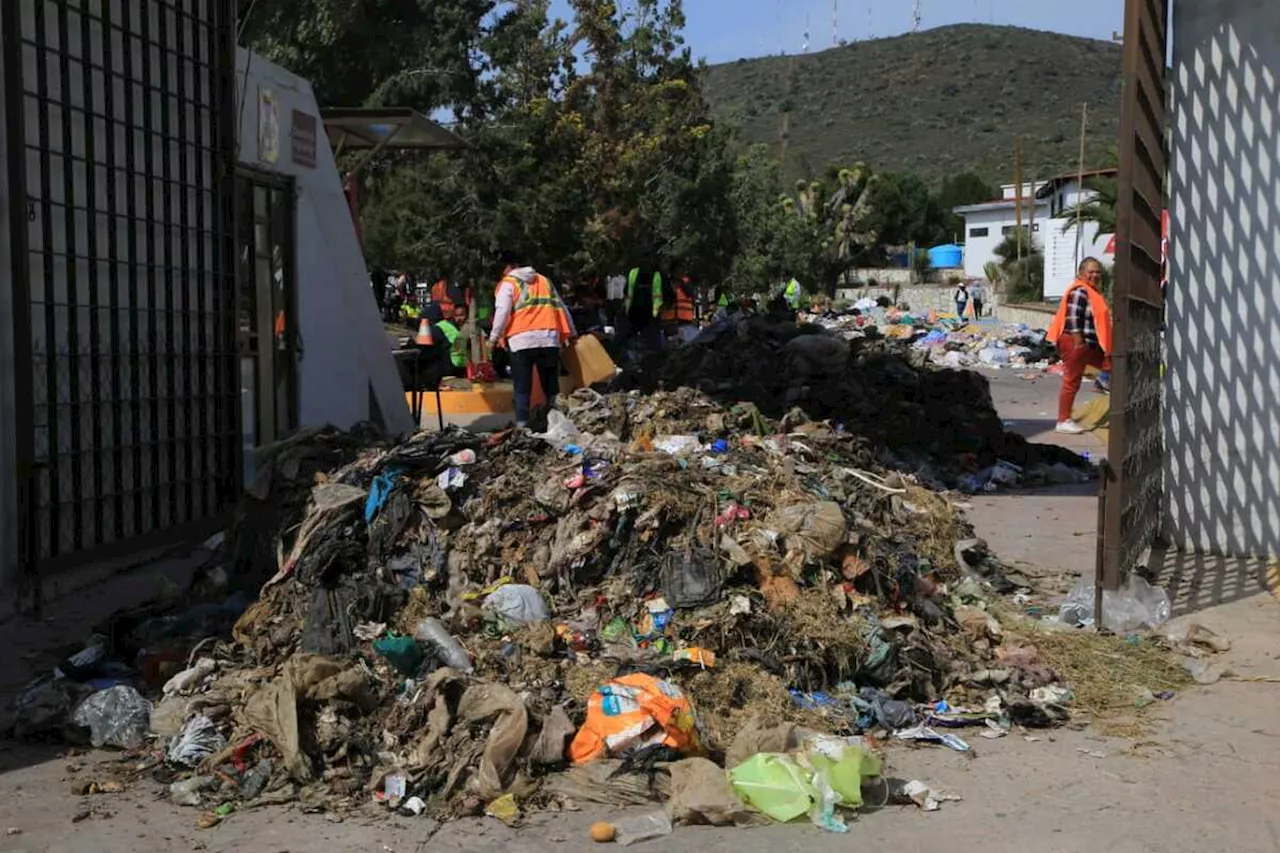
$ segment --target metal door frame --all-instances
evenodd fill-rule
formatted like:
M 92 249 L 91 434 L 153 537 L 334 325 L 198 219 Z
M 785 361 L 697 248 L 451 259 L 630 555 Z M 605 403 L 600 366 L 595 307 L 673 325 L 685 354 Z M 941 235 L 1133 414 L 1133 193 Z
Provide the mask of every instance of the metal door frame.
M 0 10 L 7 105 L 4 127 L 12 225 L 12 261 L 15 358 L 15 471 L 21 516 L 17 530 L 23 604 L 39 608 L 41 576 L 185 539 L 218 525 L 236 496 L 235 465 L 233 316 L 234 248 L 233 168 L 236 148 L 235 71 L 235 9 L 231 0 L 149 0 L 95 5 L 69 0 L 2 0 Z
M 251 195 L 255 187 L 263 187 L 274 193 L 283 194 L 286 219 L 283 229 L 282 252 L 286 272 L 285 281 L 286 303 L 284 336 L 289 342 L 289 350 L 292 354 L 292 373 L 289 406 L 289 424 L 277 424 L 274 410 L 272 417 L 274 435 L 263 442 L 259 428 L 254 428 L 259 446 L 279 439 L 298 426 L 300 413 L 300 367 L 302 348 L 297 312 L 299 302 L 297 284 L 297 185 L 295 177 L 242 164 L 236 167 L 236 210 L 239 215 L 246 191 Z M 254 212 L 247 223 L 238 222 L 236 251 L 238 276 L 241 247 L 238 228 L 243 225 L 253 228 L 259 223 Z M 244 295 L 238 283 L 236 291 L 236 315 L 238 323 Z M 244 343 L 237 330 L 237 358 L 250 354 L 244 348 Z M 274 380 L 277 360 L 274 348 L 271 354 L 272 375 Z M 263 389 L 259 387 L 258 399 L 255 404 L 260 407 Z M 256 260 L 256 237 L 254 243 Z
M 1163 295 L 1161 288 L 1162 212 L 1165 208 L 1167 163 L 1166 122 L 1167 90 L 1165 85 L 1170 0 L 1126 0 L 1123 67 L 1114 300 L 1114 343 L 1108 453 L 1099 517 L 1104 521 L 1099 530 L 1098 608 L 1102 589 L 1116 589 L 1158 540 L 1163 515 L 1162 354 Z

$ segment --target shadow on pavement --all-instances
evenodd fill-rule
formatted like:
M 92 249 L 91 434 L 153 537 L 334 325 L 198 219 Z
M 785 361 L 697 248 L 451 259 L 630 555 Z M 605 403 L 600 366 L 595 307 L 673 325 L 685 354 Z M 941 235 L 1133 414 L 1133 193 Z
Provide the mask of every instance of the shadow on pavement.
M 1268 590 L 1268 562 L 1263 559 L 1231 558 L 1211 555 L 1182 553 L 1165 549 L 1154 549 L 1149 560 L 1149 573 L 1153 575 L 1152 582 L 1165 588 L 1171 603 L 1173 616 L 1186 615 L 1255 596 Z

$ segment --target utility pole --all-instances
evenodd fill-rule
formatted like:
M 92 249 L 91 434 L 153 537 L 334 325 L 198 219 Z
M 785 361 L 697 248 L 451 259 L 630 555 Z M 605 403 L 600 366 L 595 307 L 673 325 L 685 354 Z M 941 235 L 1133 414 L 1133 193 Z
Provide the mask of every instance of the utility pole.
M 1036 179 L 1033 171 L 1028 180 L 1030 188 L 1030 199 L 1028 215 L 1028 225 L 1027 232 L 1028 256 L 1034 254 L 1034 246 L 1035 222 L 1037 202 L 1036 194 L 1037 192 Z
M 1084 187 L 1083 183 L 1085 169 L 1086 141 L 1088 114 L 1088 105 L 1086 101 L 1082 106 L 1082 112 L 1078 168 L 1078 174 L 1076 208 L 1076 231 L 1075 262 L 1077 269 L 1082 259 L 1082 212 Z
M 1021 261 L 1022 257 L 1021 235 L 1022 231 L 1022 198 L 1023 188 L 1021 166 L 1021 149 L 1020 136 L 1015 136 L 1014 141 L 1013 165 L 1014 171 L 1015 197 L 1015 240 L 1017 261 Z

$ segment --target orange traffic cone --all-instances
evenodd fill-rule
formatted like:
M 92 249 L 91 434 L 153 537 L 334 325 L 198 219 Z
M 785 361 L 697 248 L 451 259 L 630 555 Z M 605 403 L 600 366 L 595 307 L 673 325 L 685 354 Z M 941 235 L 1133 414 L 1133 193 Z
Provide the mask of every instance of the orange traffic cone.
M 429 346 L 434 345 L 429 322 L 426 318 L 421 318 L 417 334 L 415 338 L 415 344 L 422 346 Z
M 531 410 L 536 409 L 547 404 L 547 398 L 541 382 L 539 370 L 535 369 L 532 376 L 532 383 L 530 399 L 530 406 Z

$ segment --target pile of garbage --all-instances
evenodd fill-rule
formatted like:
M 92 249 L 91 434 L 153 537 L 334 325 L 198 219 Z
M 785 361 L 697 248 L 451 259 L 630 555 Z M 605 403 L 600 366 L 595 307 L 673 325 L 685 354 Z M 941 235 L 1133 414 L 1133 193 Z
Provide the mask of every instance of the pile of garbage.
M 809 317 L 810 323 L 846 340 L 885 338 L 909 344 L 924 355 L 936 366 L 954 369 L 979 368 L 1046 371 L 1059 360 L 1055 346 L 1047 341 L 1045 331 L 1014 323 L 1000 323 L 992 319 L 970 320 L 936 316 L 935 312 L 919 314 L 904 308 L 892 306 L 887 299 L 880 300 L 883 304 L 868 299 L 860 302 L 848 313 L 827 312 Z
M 716 338 L 671 359 L 666 377 L 701 368 L 720 393 L 743 387 L 752 392 L 730 407 L 693 388 L 648 394 L 578 391 L 550 413 L 545 433 L 422 432 L 400 441 L 327 429 L 304 431 L 258 455 L 255 476 L 220 551 L 179 602 L 170 597 L 113 618 L 56 671 L 27 688 L 3 726 L 21 737 L 86 729 L 93 744 L 125 748 L 176 803 L 201 808 L 200 826 L 212 826 L 238 809 L 292 802 L 314 812 L 382 808 L 446 818 L 486 813 L 515 824 L 528 811 L 596 803 L 620 807 L 666 799 L 668 807 L 637 825 L 614 824 L 619 842 L 670 832 L 671 821 L 733 824 L 805 816 L 835 832 L 862 802 L 862 784 L 883 772 L 878 737 L 969 750 L 962 727 L 996 738 L 1015 726 L 1051 726 L 1067 720 L 1066 691 L 1031 649 L 1006 649 L 990 601 L 1013 586 L 949 502 L 914 478 L 879 465 L 882 455 L 915 455 L 942 470 L 946 454 L 962 452 L 980 460 L 1036 450 L 1002 437 L 980 387 L 958 374 L 921 372 L 887 356 L 848 352 L 844 341 L 757 342 L 752 359 L 778 346 L 791 373 L 845 367 L 840 398 L 816 384 L 783 405 L 776 360 L 755 366 L 752 388 Z M 936 809 L 940 794 L 918 786 L 886 793 Z M 792 404 L 840 410 L 840 419 L 814 419 Z
M 694 388 L 732 408 L 750 404 L 765 415 L 781 420 L 783 430 L 807 419 L 831 420 L 837 430 L 855 435 L 864 466 L 876 465 L 909 473 L 935 489 L 962 488 L 970 492 L 1003 486 L 1076 483 L 1093 475 L 1088 463 L 1075 453 L 1056 446 L 1033 444 L 1006 430 L 993 404 L 988 380 L 972 371 L 934 368 L 919 351 L 898 342 L 875 338 L 844 339 L 817 326 L 774 322 L 755 316 L 723 320 L 705 329 L 690 345 L 678 349 L 633 375 L 637 387 L 645 391 L 682 387 Z

